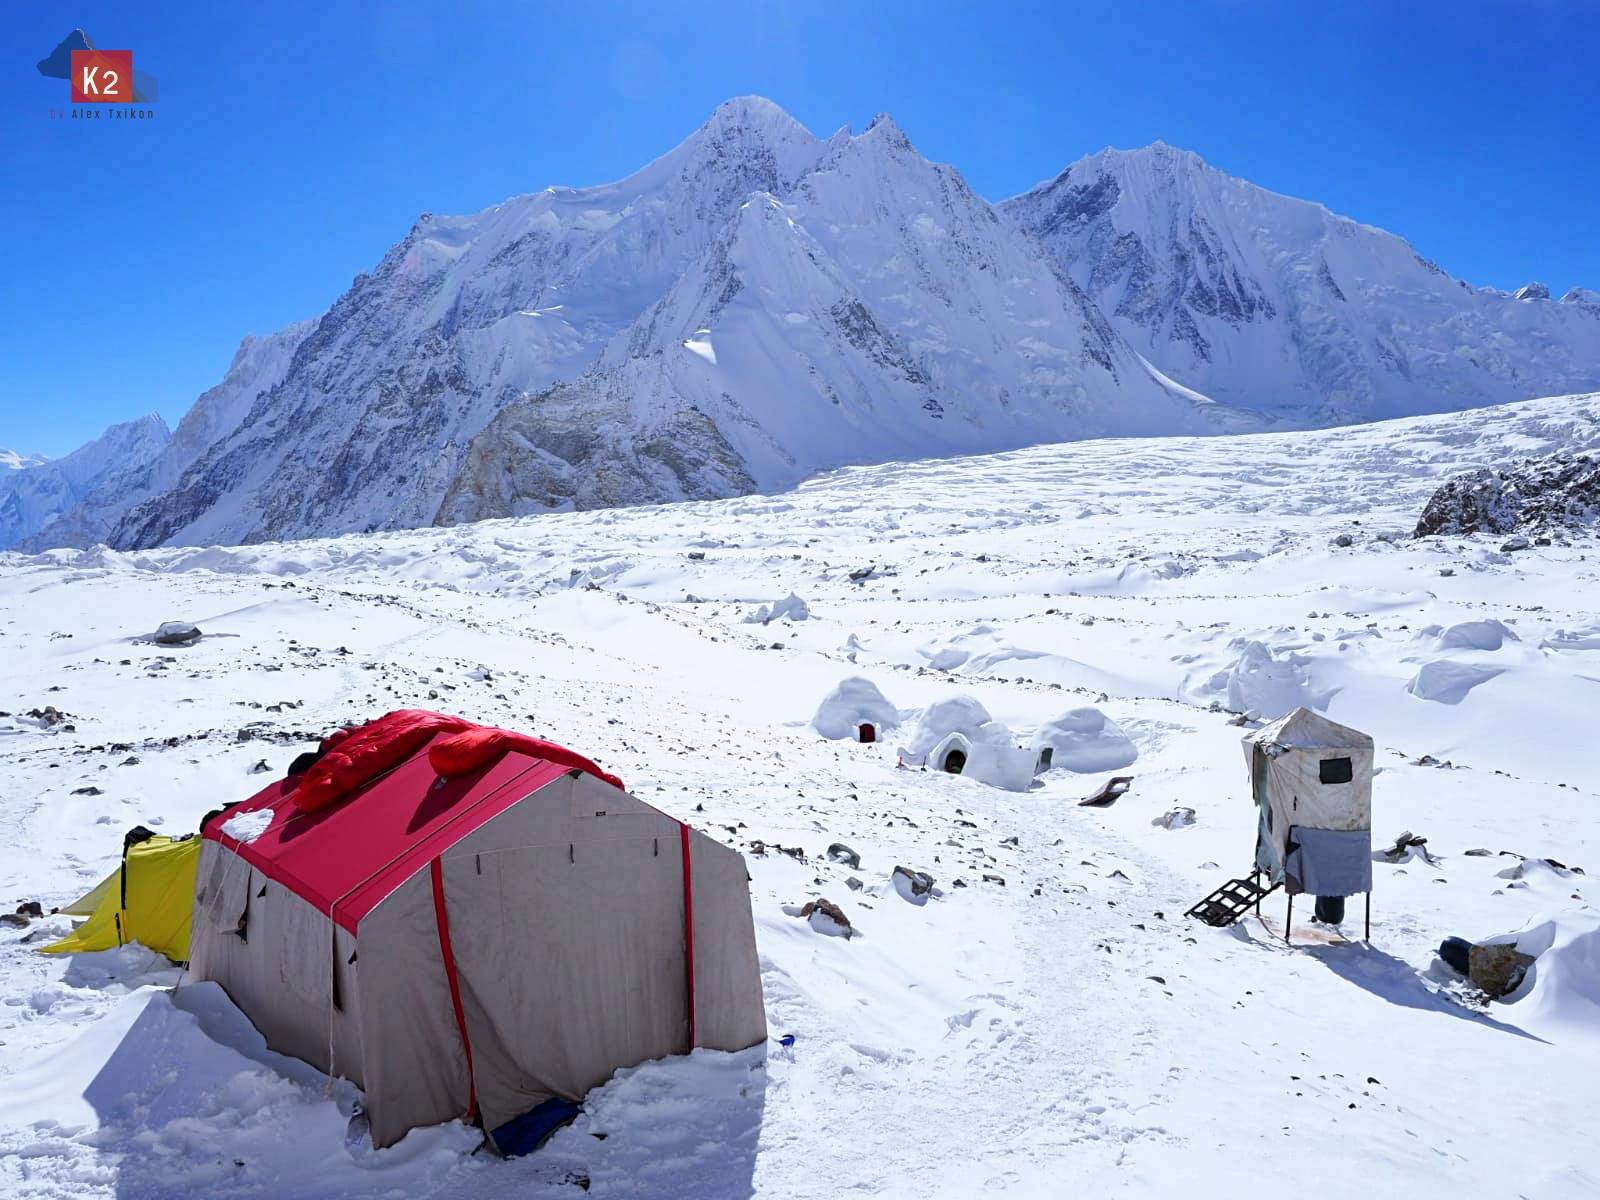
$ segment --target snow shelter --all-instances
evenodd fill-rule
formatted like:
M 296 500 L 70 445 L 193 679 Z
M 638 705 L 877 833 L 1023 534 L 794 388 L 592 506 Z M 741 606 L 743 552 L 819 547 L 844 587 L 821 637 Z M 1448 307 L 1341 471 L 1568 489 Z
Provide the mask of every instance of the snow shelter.
M 767 1032 L 743 856 L 627 793 L 619 779 L 561 745 L 439 714 L 404 709 L 329 738 L 306 773 L 279 781 L 205 822 L 194 903 L 191 969 L 196 978 L 217 981 L 273 1047 L 362 1087 L 374 1146 L 391 1146 L 411 1128 L 459 1118 L 480 1123 L 505 1153 L 531 1149 L 619 1068 L 701 1047 L 735 1051 L 763 1041 Z
M 181 964 L 190 958 L 192 900 L 202 841 L 193 833 L 180 838 L 158 835 L 141 825 L 125 834 L 121 863 L 105 880 L 61 912 L 89 918 L 61 940 L 40 948 L 46 954 L 69 954 L 110 949 L 135 941 Z
M 1259 817 L 1255 865 L 1271 885 L 1283 885 L 1289 897 L 1303 893 L 1335 899 L 1363 893 L 1371 897 L 1371 793 L 1374 753 L 1372 737 L 1301 707 L 1242 740 Z
M 1010 745 L 975 741 L 961 731 L 952 731 L 944 736 L 927 755 L 926 762 L 930 768 L 947 773 L 965 775 L 995 787 L 1013 791 L 1026 791 L 1031 787 L 1040 767 L 1040 757 L 1035 751 Z

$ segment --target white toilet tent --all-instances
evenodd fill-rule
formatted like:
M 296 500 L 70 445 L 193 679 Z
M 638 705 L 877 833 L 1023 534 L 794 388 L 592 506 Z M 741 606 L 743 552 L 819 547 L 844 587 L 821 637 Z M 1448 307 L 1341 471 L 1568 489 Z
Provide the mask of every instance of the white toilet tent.
M 1260 819 L 1255 866 L 1275 883 L 1282 883 L 1290 896 L 1304 892 L 1333 898 L 1371 891 L 1371 791 L 1373 772 L 1372 737 L 1301 707 L 1242 740 Z

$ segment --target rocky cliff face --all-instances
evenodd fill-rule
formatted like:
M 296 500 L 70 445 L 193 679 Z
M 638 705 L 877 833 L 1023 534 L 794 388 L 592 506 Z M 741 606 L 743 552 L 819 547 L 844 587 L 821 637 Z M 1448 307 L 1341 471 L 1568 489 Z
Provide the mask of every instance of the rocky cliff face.
M 1460 475 L 1444 483 L 1429 500 L 1414 532 L 1417 537 L 1478 532 L 1505 533 L 1521 530 L 1548 532 L 1592 528 L 1600 524 L 1600 459 L 1586 455 L 1562 453 L 1524 460 L 1507 466 L 1484 468 Z
M 1138 151 L 1104 150 L 1000 207 L 1008 219 L 1037 238 L 1134 346 L 1162 371 L 1220 402 L 1251 409 L 1288 425 L 1325 425 L 1467 408 L 1545 395 L 1585 391 L 1600 385 L 1600 310 L 1581 288 L 1553 303 L 1545 286 L 1533 283 L 1513 294 L 1473 287 L 1446 274 L 1399 237 L 1333 214 L 1319 205 L 1274 194 L 1212 168 L 1195 155 L 1159 143 Z

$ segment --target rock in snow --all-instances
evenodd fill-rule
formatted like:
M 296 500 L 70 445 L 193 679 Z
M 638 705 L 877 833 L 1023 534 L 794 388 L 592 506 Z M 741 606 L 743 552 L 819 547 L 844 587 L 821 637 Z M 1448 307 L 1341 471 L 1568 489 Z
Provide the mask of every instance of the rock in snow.
M 892 872 L 891 881 L 897 892 L 906 901 L 920 906 L 926 903 L 932 893 L 935 882 L 932 876 L 925 872 L 897 865 Z
M 1593 526 L 1600 518 L 1600 458 L 1583 454 L 1561 453 L 1523 460 L 1510 466 L 1478 469 L 1448 480 L 1437 489 L 1427 503 L 1414 532 L 1417 537 L 1478 532 L 1509 533 L 1518 529 L 1575 529 Z M 1515 548 L 1528 548 L 1525 536 Z
M 848 939 L 854 936 L 856 931 L 847 915 L 836 905 L 824 897 L 809 902 L 800 909 L 798 915 L 809 923 L 812 929 L 829 936 L 842 937 Z
M 166 646 L 189 645 L 199 640 L 203 636 L 199 627 L 189 622 L 177 621 L 169 621 L 160 625 L 150 639 L 157 644 Z

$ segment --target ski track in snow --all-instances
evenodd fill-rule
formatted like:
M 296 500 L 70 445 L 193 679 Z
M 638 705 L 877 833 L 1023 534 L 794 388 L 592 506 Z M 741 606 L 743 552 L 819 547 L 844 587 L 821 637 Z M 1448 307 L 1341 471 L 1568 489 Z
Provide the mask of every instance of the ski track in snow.
M 1593 869 L 1599 772 L 1589 751 L 1600 676 L 1593 540 L 1504 554 L 1497 538 L 1406 538 L 1436 482 L 1477 463 L 1599 438 L 1600 397 L 1579 397 L 1318 434 L 1069 444 L 982 458 L 843 470 L 781 495 L 252 547 L 0 556 L 0 840 L 0 900 L 67 903 L 113 867 L 126 827 L 187 832 L 209 808 L 249 794 L 327 728 L 403 706 L 435 707 L 561 740 L 620 774 L 634 792 L 746 852 L 771 1031 L 797 1043 L 646 1064 L 618 1074 L 542 1153 L 513 1163 L 488 1160 L 461 1126 L 420 1130 L 382 1154 L 343 1145 L 352 1090 L 270 1053 L 214 987 L 171 987 L 177 972 L 134 947 L 57 963 L 22 938 L 69 927 L 60 916 L 0 936 L 0 1194 L 19 1197 L 516 1196 L 616 1197 L 1054 1196 L 1085 1189 L 1140 1195 L 1233 1196 L 1244 1178 L 1339 1198 L 1369 1193 L 1594 1196 L 1600 1181 L 1586 1141 L 1600 1044 L 1592 1027 L 1521 1003 L 1475 1007 L 1430 964 L 1439 939 L 1511 932 L 1538 914 L 1588 908 L 1588 877 L 1540 867 L 1512 880 L 1502 850 Z M 1249 864 L 1254 825 L 1238 737 L 1215 700 L 1328 696 L 1328 714 L 1376 737 L 1375 844 L 1417 831 L 1439 862 L 1375 863 L 1373 945 L 1345 944 L 1300 918 L 1285 949 L 1281 895 L 1231 931 L 1185 921 L 1183 910 Z M 896 729 L 874 745 L 824 741 L 808 724 L 820 700 L 849 674 L 867 675 L 902 711 L 968 692 L 1020 738 L 1068 709 L 1098 705 L 1136 741 L 1133 790 L 1109 810 L 1075 806 L 1108 776 L 1055 771 L 1022 795 L 895 765 Z M 1422 665 L 1441 660 L 1502 669 L 1449 705 L 1407 691 Z M 844 907 L 861 936 L 827 938 L 783 911 L 821 895 Z M 889 882 L 897 863 L 933 874 L 939 894 L 914 907 Z M 172 618 L 197 622 L 205 638 L 177 649 L 134 640 Z M 1486 619 L 1516 633 L 1492 651 L 1444 629 Z M 793 592 L 810 608 L 806 621 L 745 619 Z M 45 732 L 21 714 L 51 704 L 76 730 Z M 1195 825 L 1168 831 L 1151 822 L 1176 804 L 1196 809 Z M 858 870 L 825 857 L 836 840 L 862 854 Z

